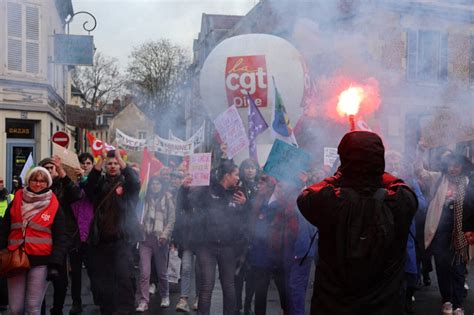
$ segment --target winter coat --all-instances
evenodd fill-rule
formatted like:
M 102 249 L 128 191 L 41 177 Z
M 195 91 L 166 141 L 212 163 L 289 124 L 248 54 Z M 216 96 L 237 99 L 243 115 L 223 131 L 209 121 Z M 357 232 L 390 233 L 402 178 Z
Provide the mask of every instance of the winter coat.
M 417 228 L 418 230 L 417 224 L 419 216 L 426 217 L 427 203 L 426 199 L 420 189 L 418 182 L 413 178 L 407 179 L 407 183 L 414 192 L 417 198 L 418 203 L 418 207 L 417 211 L 416 216 L 413 220 L 410 226 L 410 232 L 408 237 L 407 246 L 407 259 L 405 267 L 405 272 L 413 274 L 418 274 L 418 268 L 417 264 L 416 253 L 417 247 L 421 248 L 423 245 L 423 238 L 417 238 Z
M 60 205 L 63 212 L 65 216 L 66 230 L 66 234 L 68 238 L 68 246 L 69 250 L 76 249 L 80 246 L 79 230 L 76 219 L 74 216 L 71 205 L 77 201 L 81 198 L 81 189 L 67 176 L 61 178 L 57 177 L 53 179 L 51 189 L 58 199 Z
M 175 223 L 173 231 L 173 241 L 177 244 L 183 249 L 190 249 L 192 245 L 192 231 L 196 229 L 192 228 L 196 225 L 193 206 L 192 206 L 189 198 L 190 192 L 190 188 L 182 186 L 178 190 L 176 196 L 176 214 Z
M 145 205 L 145 209 L 143 225 L 145 230 L 145 233 L 154 235 L 158 238 L 164 238 L 168 240 L 171 238 L 171 234 L 173 230 L 175 222 L 175 203 L 173 199 L 173 195 L 166 191 L 160 198 L 154 199 L 153 197 L 147 198 Z
M 93 204 L 91 200 L 87 196 L 84 190 L 81 190 L 81 199 L 75 202 L 71 205 L 74 217 L 77 223 L 80 240 L 82 242 L 86 242 L 88 238 L 90 226 L 92 221 L 94 212 L 93 208 Z
M 417 207 L 416 195 L 403 182 L 384 172 L 384 149 L 381 139 L 374 133 L 358 131 L 346 134 L 338 147 L 338 152 L 341 159 L 341 166 L 337 174 L 304 190 L 298 198 L 298 206 L 303 216 L 319 229 L 318 254 L 318 261 L 315 274 L 314 288 L 311 314 L 353 315 L 370 314 L 398 315 L 403 313 L 403 307 L 399 294 L 404 277 L 408 231 Z M 356 190 L 384 188 L 388 191 L 383 203 L 392 211 L 394 222 L 394 237 L 389 254 L 384 261 L 384 274 L 379 276 L 374 275 L 374 279 L 367 287 L 356 292 L 348 290 L 343 275 L 351 270 L 340 271 L 337 266 L 344 265 L 345 257 L 340 257 L 335 249 L 339 246 L 337 231 L 347 223 L 342 221 L 338 211 L 344 201 L 340 197 L 341 188 L 346 187 Z
M 473 232 L 474 230 L 474 177 L 472 174 L 469 179 L 469 183 L 466 192 L 463 209 L 464 210 L 463 215 L 463 231 L 468 232 Z
M 28 255 L 29 260 L 31 267 L 36 266 L 45 265 L 59 269 L 64 263 L 69 244 L 68 238 L 66 234 L 66 228 L 65 215 L 60 206 L 59 207 L 51 227 L 53 243 L 53 250 L 51 255 L 45 256 L 38 256 Z M 4 217 L 0 222 L 0 250 L 7 248 L 9 235 L 11 228 L 11 221 L 10 210 L 13 204 L 11 202 L 5 213 Z M 18 202 L 22 202 L 19 199 Z
M 191 193 L 190 199 L 195 208 L 195 220 L 196 224 L 193 227 L 193 244 L 200 245 L 211 243 L 220 244 L 226 246 L 242 245 L 241 244 L 245 235 L 243 222 L 244 218 L 243 211 L 245 205 L 240 205 L 233 202 L 233 196 L 236 190 L 232 189 L 226 190 L 221 184 L 214 183 L 209 186 L 201 187 Z
M 271 247 L 272 233 L 275 229 L 275 219 L 277 213 L 282 210 L 282 209 L 277 202 L 271 202 L 267 200 L 260 205 L 254 205 L 251 215 L 249 230 L 249 239 L 250 239 L 248 256 L 247 256 L 249 264 L 252 266 L 270 268 L 268 267 L 281 266 L 282 264 L 282 257 L 277 257 Z M 276 227 L 280 231 L 281 231 L 280 227 Z
M 138 195 L 140 188 L 140 184 L 137 173 L 129 166 L 122 170 L 121 175 L 112 177 L 106 175 L 102 175 L 100 171 L 93 169 L 89 175 L 85 190 L 87 195 L 92 201 L 94 205 L 94 215 L 89 233 L 88 242 L 92 245 L 97 245 L 103 242 L 108 243 L 118 241 L 125 241 L 131 244 L 138 242 L 142 237 L 138 219 L 135 209 L 138 201 Z

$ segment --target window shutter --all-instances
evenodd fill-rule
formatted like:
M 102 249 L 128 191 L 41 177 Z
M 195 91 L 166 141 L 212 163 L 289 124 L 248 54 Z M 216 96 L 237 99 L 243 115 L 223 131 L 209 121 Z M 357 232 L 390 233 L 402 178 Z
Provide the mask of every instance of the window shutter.
M 444 82 L 448 80 L 448 34 L 444 33 L 443 32 L 440 36 L 440 49 L 439 70 L 439 80 Z
M 8 57 L 7 55 L 8 70 L 17 71 L 22 71 L 22 32 L 23 34 L 22 25 L 22 8 L 21 4 L 9 2 L 7 4 L 7 26 L 8 40 L 7 42 L 8 46 L 7 51 Z
M 40 27 L 39 10 L 37 7 L 27 6 L 26 9 L 26 73 L 37 74 L 39 73 L 39 58 L 40 60 L 39 51 L 40 47 L 39 42 L 39 31 Z
M 416 80 L 417 74 L 417 52 L 418 48 L 417 45 L 418 41 L 417 36 L 417 31 L 409 30 L 407 32 L 407 79 L 412 80 Z

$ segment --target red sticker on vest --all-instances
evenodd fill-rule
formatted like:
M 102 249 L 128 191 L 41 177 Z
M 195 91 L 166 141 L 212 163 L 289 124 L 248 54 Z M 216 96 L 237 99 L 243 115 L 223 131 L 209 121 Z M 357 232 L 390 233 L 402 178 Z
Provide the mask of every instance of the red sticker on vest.
M 123 188 L 122 186 L 118 186 L 115 191 L 117 195 L 121 196 L 123 193 Z

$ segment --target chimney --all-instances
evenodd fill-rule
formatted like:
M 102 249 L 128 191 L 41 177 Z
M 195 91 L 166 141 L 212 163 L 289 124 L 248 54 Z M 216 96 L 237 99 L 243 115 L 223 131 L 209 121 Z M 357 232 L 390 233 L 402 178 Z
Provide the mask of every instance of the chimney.
M 112 110 L 114 114 L 118 113 L 120 111 L 121 107 L 121 103 L 120 99 L 117 98 L 113 101 L 112 106 Z

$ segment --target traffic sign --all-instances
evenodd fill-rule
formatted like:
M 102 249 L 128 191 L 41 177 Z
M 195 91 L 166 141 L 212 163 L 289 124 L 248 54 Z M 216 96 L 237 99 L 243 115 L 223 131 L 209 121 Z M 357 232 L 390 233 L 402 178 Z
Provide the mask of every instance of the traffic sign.
M 62 131 L 58 131 L 54 133 L 51 139 L 52 141 L 53 142 L 67 149 L 70 139 L 68 134 Z

